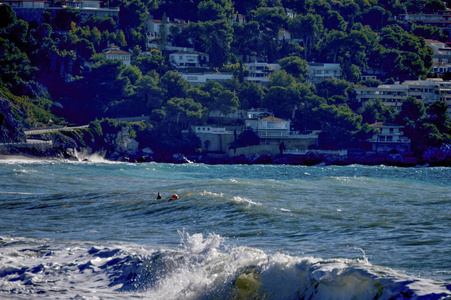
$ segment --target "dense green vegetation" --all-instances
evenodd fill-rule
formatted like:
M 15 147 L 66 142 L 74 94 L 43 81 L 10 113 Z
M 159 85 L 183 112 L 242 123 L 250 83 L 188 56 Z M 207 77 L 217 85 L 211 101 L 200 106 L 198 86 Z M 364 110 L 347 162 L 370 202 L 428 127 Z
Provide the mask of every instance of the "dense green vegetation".
M 424 38 L 446 40 L 448 33 L 429 26 L 416 26 L 404 27 L 393 17 L 405 12 L 414 13 L 421 11 L 443 11 L 446 7 L 439 0 L 341 0 L 248 0 L 244 1 L 218 0 L 113 0 L 103 4 L 120 7 L 119 19 L 90 17 L 82 20 L 77 10 L 66 9 L 44 12 L 43 23 L 27 22 L 18 18 L 10 6 L 0 4 L 0 92 L 12 102 L 18 118 L 27 127 L 57 123 L 87 124 L 95 119 L 151 115 L 151 123 L 135 125 L 142 143 L 169 152 L 198 147 L 197 143 L 189 143 L 190 139 L 181 135 L 181 131 L 193 124 L 204 124 L 210 121 L 209 114 L 215 108 L 226 114 L 235 110 L 262 107 L 273 111 L 277 117 L 291 119 L 297 130 L 303 131 L 319 129 L 323 131 L 320 140 L 322 148 L 342 148 L 353 147 L 372 133 L 367 123 L 384 120 L 406 126 L 406 132 L 412 140 L 413 149 L 419 153 L 428 147 L 450 142 L 451 126 L 446 105 L 435 103 L 425 108 L 421 103 L 408 99 L 399 115 L 377 102 L 363 106 L 355 101 L 355 85 L 373 86 L 383 82 L 389 83 L 400 80 L 426 78 L 431 72 L 433 50 L 425 45 Z M 180 76 L 169 63 L 168 52 L 164 50 L 168 42 L 184 47 L 188 46 L 209 54 L 211 70 L 234 71 L 234 79 L 222 84 L 212 81 L 203 86 L 192 86 Z M 264 87 L 243 80 L 243 63 L 251 57 L 256 57 L 281 64 L 282 70 L 271 74 L 269 85 Z M 315 86 L 308 83 L 307 61 L 340 63 L 344 74 L 344 80 L 327 80 Z M 149 14 L 164 19 L 157 49 L 146 49 L 145 23 Z M 107 60 L 101 51 L 111 43 L 133 51 L 132 65 L 127 67 L 119 61 Z M 182 29 L 167 26 L 165 16 L 191 21 Z M 362 73 L 370 71 L 382 80 L 360 81 Z M 279 39 L 279 33 L 288 30 L 293 40 Z M 236 22 L 238 13 L 245 17 L 243 23 Z M 142 51 L 150 51 L 151 55 L 143 56 Z

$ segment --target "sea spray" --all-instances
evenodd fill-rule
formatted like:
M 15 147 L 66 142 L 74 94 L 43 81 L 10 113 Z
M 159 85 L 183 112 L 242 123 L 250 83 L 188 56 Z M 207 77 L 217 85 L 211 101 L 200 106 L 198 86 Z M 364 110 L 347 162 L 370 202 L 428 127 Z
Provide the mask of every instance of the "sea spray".
M 209 166 L 197 164 L 176 165 L 151 163 L 137 164 L 99 162 L 17 161 L 0 163 L 0 288 L 0 298 L 27 299 L 35 297 L 54 299 L 83 297 L 87 299 L 216 299 L 350 299 L 446 299 L 450 297 L 450 278 L 451 236 L 449 212 L 451 168 L 402 169 L 382 166 L 316 167 L 294 166 Z M 176 193 L 181 197 L 175 201 L 156 200 L 158 191 L 167 196 Z

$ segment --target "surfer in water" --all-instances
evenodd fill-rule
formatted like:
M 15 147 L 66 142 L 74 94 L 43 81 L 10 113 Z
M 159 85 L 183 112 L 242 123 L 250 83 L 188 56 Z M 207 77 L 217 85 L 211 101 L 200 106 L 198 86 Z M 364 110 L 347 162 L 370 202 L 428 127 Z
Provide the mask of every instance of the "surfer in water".
M 158 193 L 157 198 L 158 199 L 162 199 L 162 197 L 160 193 Z

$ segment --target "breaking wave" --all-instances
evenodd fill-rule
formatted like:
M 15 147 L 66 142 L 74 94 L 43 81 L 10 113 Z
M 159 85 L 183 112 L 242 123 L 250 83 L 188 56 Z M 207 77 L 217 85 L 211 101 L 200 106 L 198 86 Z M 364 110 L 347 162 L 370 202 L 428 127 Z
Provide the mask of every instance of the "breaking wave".
M 180 231 L 181 245 L 172 249 L 145 249 L 136 245 L 122 244 L 95 245 L 91 243 L 71 242 L 56 245 L 54 241 L 8 238 L 0 239 L 0 296 L 24 299 L 39 295 L 50 299 L 80 297 L 84 299 L 102 298 L 113 299 L 134 298 L 157 299 L 451 299 L 451 287 L 444 282 L 412 277 L 387 268 L 370 265 L 362 249 L 362 257 L 355 259 L 324 259 L 309 257 L 295 257 L 280 253 L 268 254 L 258 249 L 233 245 L 219 235 L 213 234 L 190 234 Z

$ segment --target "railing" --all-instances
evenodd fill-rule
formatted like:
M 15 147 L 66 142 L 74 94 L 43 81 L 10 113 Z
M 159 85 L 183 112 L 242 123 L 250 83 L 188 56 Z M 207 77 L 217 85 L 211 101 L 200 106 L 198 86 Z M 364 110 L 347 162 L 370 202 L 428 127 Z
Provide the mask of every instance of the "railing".
M 33 141 L 26 142 L 8 143 L 0 143 L 0 146 L 9 146 L 24 147 L 28 147 L 36 145 L 42 145 L 44 144 L 52 146 L 52 141 L 35 140 Z
M 87 128 L 90 126 L 88 125 L 82 125 L 84 126 L 68 127 L 59 127 L 55 128 L 39 129 L 27 130 L 23 132 L 27 135 L 38 134 L 49 132 L 60 131 L 69 131 L 77 129 Z
M 286 154 L 302 155 L 306 155 L 309 151 L 311 153 L 322 154 L 333 154 L 342 156 L 346 156 L 347 154 L 347 150 L 308 150 L 294 149 L 292 150 L 284 150 L 283 153 Z

